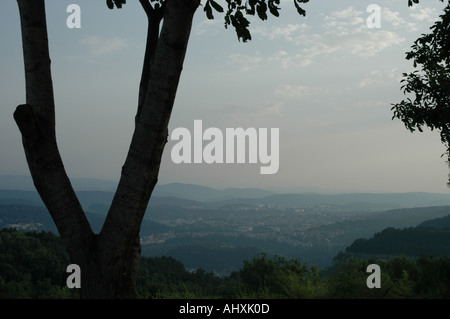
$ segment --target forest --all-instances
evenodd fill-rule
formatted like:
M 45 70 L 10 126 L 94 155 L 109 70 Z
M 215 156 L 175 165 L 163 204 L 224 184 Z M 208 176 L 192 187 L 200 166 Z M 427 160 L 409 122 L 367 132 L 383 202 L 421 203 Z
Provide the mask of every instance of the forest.
M 421 298 L 420 299 L 450 298 L 450 257 L 425 255 L 415 258 L 403 256 L 387 259 L 362 259 L 348 258 L 336 259 L 332 266 L 322 269 L 295 259 L 288 259 L 261 253 L 243 262 L 242 267 L 228 276 L 221 277 L 201 269 L 189 272 L 181 262 L 171 257 L 142 257 L 137 284 L 137 296 L 142 299 L 199 299 L 203 298 L 222 299 L 339 299 L 405 299 Z M 66 285 L 67 273 L 66 268 L 70 263 L 68 255 L 59 237 L 50 232 L 38 231 L 26 232 L 5 228 L 0 231 L 0 299 L 76 299 L 80 297 L 77 289 L 69 289 Z M 366 282 L 368 277 L 367 266 L 374 263 L 379 265 L 381 270 L 381 288 L 368 289 Z
M 390 255 L 394 255 L 400 252 L 409 256 L 417 256 L 425 253 L 436 256 L 450 256 L 450 251 L 449 247 L 450 241 L 450 228 L 415 227 L 411 227 L 402 229 L 397 229 L 390 227 L 380 232 L 375 234 L 373 238 L 367 239 L 362 238 L 354 241 L 351 246 L 345 250 L 349 253 L 364 253 L 374 255 L 381 254 Z

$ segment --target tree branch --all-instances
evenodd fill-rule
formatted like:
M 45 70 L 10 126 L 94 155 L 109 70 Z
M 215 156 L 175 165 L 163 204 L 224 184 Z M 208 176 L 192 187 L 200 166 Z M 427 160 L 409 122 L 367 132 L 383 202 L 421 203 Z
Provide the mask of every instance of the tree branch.
M 144 102 L 148 87 L 151 67 L 153 60 L 155 51 L 159 36 L 159 31 L 160 23 L 164 15 L 165 5 L 165 1 L 162 6 L 157 9 L 155 9 L 150 5 L 149 0 L 140 0 L 141 5 L 146 13 L 148 20 L 148 25 L 146 45 L 146 50 L 145 50 L 143 67 L 140 84 L 139 91 L 138 108 L 136 116 L 136 119 L 139 119 Z
M 92 237 L 93 233 L 66 173 L 59 152 L 56 141 L 54 101 L 47 33 L 45 7 L 44 0 L 18 0 L 21 24 L 26 86 L 26 104 L 18 106 L 14 114 L 14 118 L 22 135 L 22 140 L 28 165 L 36 188 L 53 219 L 73 261 L 81 261 Z
M 154 10 L 149 1 L 150 0 L 139 0 L 139 1 L 141 4 L 148 17 L 150 16 L 153 11 Z
M 121 179 L 100 235 L 100 242 L 107 246 L 106 251 L 115 251 L 119 256 L 125 254 L 127 250 L 135 244 L 146 209 L 153 189 L 157 182 L 163 149 L 167 141 L 169 121 L 183 64 L 191 29 L 193 16 L 200 3 L 200 0 L 167 0 L 167 4 L 164 10 L 164 21 L 154 53 L 153 61 L 150 66 L 149 79 L 144 102 L 136 119 L 136 125 L 128 154 L 122 169 Z

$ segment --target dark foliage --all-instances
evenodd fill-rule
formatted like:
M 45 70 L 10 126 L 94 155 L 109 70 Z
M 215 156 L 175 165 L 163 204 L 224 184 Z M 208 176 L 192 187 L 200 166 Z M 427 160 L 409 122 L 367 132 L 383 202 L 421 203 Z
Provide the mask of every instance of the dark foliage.
M 142 258 L 137 287 L 139 298 L 301 298 L 450 298 L 450 257 L 442 257 L 422 256 L 418 258 L 408 258 L 404 256 L 398 256 L 389 260 L 375 259 L 339 259 L 332 268 L 319 272 L 318 267 L 311 267 L 295 259 L 290 260 L 276 256 L 269 257 L 265 254 L 259 254 L 252 259 L 244 261 L 241 269 L 226 277 L 218 277 L 213 273 L 198 269 L 194 271 L 187 271 L 181 262 L 169 257 Z M 70 262 L 59 238 L 50 232 L 23 232 L 11 229 L 1 229 L 0 234 L 0 298 L 79 298 L 77 290 L 66 288 L 66 267 Z M 369 289 L 366 284 L 368 264 L 377 263 L 381 269 L 381 280 L 382 284 L 380 289 Z
M 406 53 L 406 59 L 413 61 L 414 68 L 419 68 L 412 72 L 408 73 L 403 73 L 403 78 L 401 82 L 404 83 L 401 88 L 405 95 L 413 94 L 414 98 L 409 97 L 399 103 L 393 105 L 392 109 L 393 113 L 393 118 L 401 119 L 406 128 L 412 132 L 416 130 L 422 132 L 424 127 L 439 131 L 442 143 L 446 146 L 447 157 L 450 159 L 450 50 L 450 1 L 440 18 L 431 28 L 431 33 L 423 35 L 415 41 L 410 51 Z M 412 5 L 411 0 L 408 5 Z M 414 0 L 415 4 L 419 1 Z
M 66 287 L 66 268 L 70 264 L 68 256 L 62 243 L 53 233 L 47 232 L 29 232 L 25 233 L 12 229 L 2 229 L 0 232 L 0 298 L 64 298 L 75 297 L 76 295 Z
M 377 233 L 370 239 L 359 239 L 354 241 L 353 244 L 345 250 L 349 253 L 360 253 L 376 255 L 398 255 L 419 256 L 425 254 L 429 254 L 437 256 L 450 256 L 450 228 L 441 228 L 421 227 L 397 229 L 391 227 L 385 229 L 381 232 Z
M 246 16 L 258 16 L 259 19 L 263 20 L 267 20 L 269 14 L 279 18 L 280 4 L 280 0 L 251 0 L 247 1 L 237 0 L 225 0 L 226 4 L 226 9 L 215 0 L 206 0 L 203 10 L 209 20 L 214 19 L 214 12 L 220 13 L 224 13 L 225 27 L 231 26 L 235 29 L 238 39 L 244 42 L 251 40 L 251 34 L 249 29 L 250 23 Z M 139 0 L 145 3 L 146 8 L 158 9 L 162 7 L 167 0 Z M 120 9 L 126 2 L 126 0 L 106 0 L 108 8 L 112 9 L 116 7 Z M 300 7 L 300 4 L 309 2 L 309 0 L 293 0 L 296 9 L 299 15 L 304 16 L 306 15 L 306 11 Z

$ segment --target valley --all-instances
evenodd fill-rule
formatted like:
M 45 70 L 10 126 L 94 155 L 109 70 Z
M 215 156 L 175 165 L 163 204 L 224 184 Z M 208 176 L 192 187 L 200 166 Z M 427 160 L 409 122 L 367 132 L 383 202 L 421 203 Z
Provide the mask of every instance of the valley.
M 141 229 L 142 255 L 147 256 L 169 256 L 179 260 L 189 269 L 199 268 L 225 275 L 241 267 L 243 262 L 262 252 L 272 255 L 299 259 L 304 262 L 321 267 L 330 266 L 334 257 L 359 238 L 368 238 L 388 227 L 404 228 L 416 226 L 425 221 L 450 215 L 450 194 L 413 193 L 395 194 L 320 194 L 312 193 L 290 194 L 276 194 L 262 190 L 250 189 L 237 189 L 219 190 L 193 185 L 174 184 L 160 186 L 151 198 Z M 36 192 L 29 190 L 0 190 L 0 227 L 16 228 L 24 230 L 46 230 L 57 232 L 54 224 Z M 91 191 L 83 189 L 77 192 L 94 232 L 100 231 L 113 195 L 112 191 Z

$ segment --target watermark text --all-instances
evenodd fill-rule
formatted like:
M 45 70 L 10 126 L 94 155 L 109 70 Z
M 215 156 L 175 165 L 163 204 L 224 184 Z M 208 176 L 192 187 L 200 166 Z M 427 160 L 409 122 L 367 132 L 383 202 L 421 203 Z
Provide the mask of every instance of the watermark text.
M 279 166 L 279 128 L 270 128 L 270 144 L 268 140 L 268 128 L 248 128 L 244 130 L 243 128 L 226 128 L 225 134 L 219 128 L 211 127 L 204 130 L 202 120 L 194 120 L 194 124 L 193 135 L 189 129 L 182 127 L 174 129 L 171 134 L 171 140 L 178 141 L 173 147 L 171 151 L 171 157 L 173 162 L 177 164 L 186 163 L 199 163 L 216 164 L 247 163 L 255 164 L 259 162 L 264 165 L 260 167 L 260 174 L 274 174 L 278 172 Z M 208 143 L 203 144 L 204 140 Z

